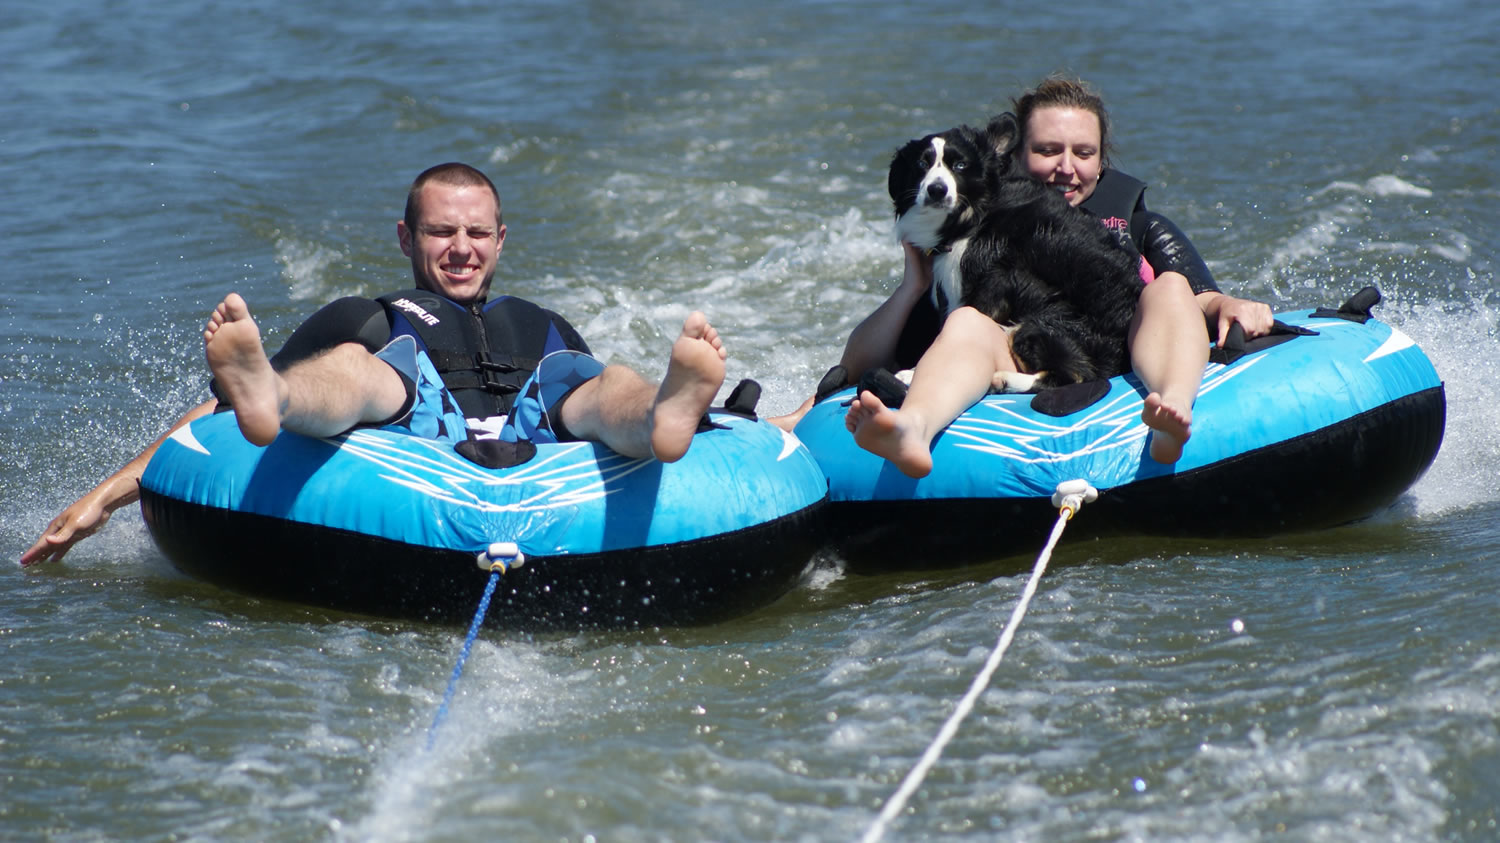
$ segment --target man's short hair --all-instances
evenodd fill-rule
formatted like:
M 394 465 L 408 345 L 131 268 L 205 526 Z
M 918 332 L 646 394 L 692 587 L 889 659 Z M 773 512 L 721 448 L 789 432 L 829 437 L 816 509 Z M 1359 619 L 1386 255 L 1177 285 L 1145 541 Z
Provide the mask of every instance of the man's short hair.
M 431 167 L 419 174 L 413 182 L 409 190 L 404 211 L 404 219 L 407 229 L 415 235 L 417 231 L 418 194 L 425 185 L 431 182 L 457 187 L 467 187 L 484 186 L 492 193 L 496 206 L 496 220 L 497 230 L 503 223 L 500 197 L 494 183 L 481 171 L 469 165 L 457 162 L 449 162 Z

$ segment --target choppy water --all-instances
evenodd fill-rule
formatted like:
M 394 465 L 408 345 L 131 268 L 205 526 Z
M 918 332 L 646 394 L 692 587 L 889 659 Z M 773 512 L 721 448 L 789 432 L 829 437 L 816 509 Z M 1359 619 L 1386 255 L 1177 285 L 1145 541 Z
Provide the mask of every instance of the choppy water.
M 658 374 L 670 334 L 690 307 L 706 309 L 731 341 L 731 378 L 759 378 L 770 412 L 793 408 L 900 272 L 884 194 L 884 163 L 903 139 L 985 116 L 1047 71 L 1070 68 L 1100 85 L 1116 117 L 1118 165 L 1153 183 L 1152 201 L 1192 234 L 1226 287 L 1289 308 L 1337 302 L 1368 282 L 1387 295 L 1378 313 L 1419 341 L 1448 383 L 1449 435 L 1433 469 L 1391 512 L 1356 526 L 1259 542 L 1129 541 L 1064 545 L 994 683 L 891 835 L 893 839 L 1494 839 L 1500 814 L 1500 570 L 1497 303 L 1500 9 L 1488 2 L 1199 4 L 1126 0 L 1104 8 L 827 2 L 711 3 L 301 4 L 14 2 L 0 27 L 0 232 L 1 550 L 14 560 L 60 508 L 135 453 L 205 391 L 198 326 L 224 290 L 245 294 L 273 345 L 325 299 L 394 288 L 408 277 L 393 232 L 407 182 L 426 165 L 455 158 L 481 165 L 501 184 L 510 228 L 498 285 L 567 313 L 603 355 Z M 865 829 L 976 674 L 1022 587 L 1021 558 L 938 574 L 853 577 L 828 556 L 779 604 L 718 627 L 480 639 L 435 752 L 421 750 L 463 630 L 373 621 L 240 597 L 181 577 L 153 547 L 136 512 L 127 509 L 62 563 L 28 571 L 0 565 L 0 837 L 20 839 L 852 840 Z

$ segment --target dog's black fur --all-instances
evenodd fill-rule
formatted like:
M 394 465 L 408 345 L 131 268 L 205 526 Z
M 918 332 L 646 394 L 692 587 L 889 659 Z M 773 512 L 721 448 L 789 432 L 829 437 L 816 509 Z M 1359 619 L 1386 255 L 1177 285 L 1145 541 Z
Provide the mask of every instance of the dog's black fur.
M 1008 381 L 1007 390 L 1058 386 L 1110 377 L 1129 370 L 1127 335 L 1142 287 L 1138 256 L 1088 212 L 1069 206 L 1061 194 L 1026 175 L 1015 159 L 1019 131 L 1014 117 L 1003 113 L 982 130 L 964 126 L 908 142 L 892 157 L 888 185 L 902 239 L 934 253 L 934 295 L 941 312 L 963 305 L 972 306 L 1011 331 L 1012 350 L 1023 370 L 1037 376 Z

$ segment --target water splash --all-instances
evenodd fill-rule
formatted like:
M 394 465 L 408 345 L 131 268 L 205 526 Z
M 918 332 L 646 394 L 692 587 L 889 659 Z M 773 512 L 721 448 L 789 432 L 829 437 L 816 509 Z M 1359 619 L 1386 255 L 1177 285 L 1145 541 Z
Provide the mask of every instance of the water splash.
M 1448 411 L 1444 441 L 1433 466 L 1410 493 L 1416 499 L 1418 512 L 1426 518 L 1500 501 L 1500 492 L 1492 480 L 1500 471 L 1500 406 L 1493 397 L 1500 393 L 1500 364 L 1485 350 L 1494 348 L 1500 332 L 1500 312 L 1489 298 L 1474 297 L 1465 302 L 1428 302 L 1398 305 L 1392 313 L 1376 312 L 1414 338 L 1427 354 L 1445 383 Z

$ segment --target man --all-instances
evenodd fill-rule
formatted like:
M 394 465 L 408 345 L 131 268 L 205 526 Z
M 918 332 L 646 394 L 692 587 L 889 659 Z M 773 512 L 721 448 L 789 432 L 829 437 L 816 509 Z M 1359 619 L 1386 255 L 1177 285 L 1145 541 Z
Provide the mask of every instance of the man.
M 483 425 L 485 415 L 503 438 L 595 440 L 626 456 L 674 461 L 685 455 L 700 420 L 723 382 L 725 353 L 719 335 L 700 312 L 691 313 L 674 343 L 663 382 L 654 386 L 626 366 L 598 364 L 576 332 L 558 315 L 518 299 L 486 300 L 506 234 L 497 189 L 482 172 L 453 162 L 428 169 L 414 181 L 397 231 L 403 253 L 409 257 L 418 290 L 378 300 L 342 299 L 322 309 L 298 329 L 275 359 L 265 356 L 258 328 L 242 298 L 232 292 L 215 308 L 204 330 L 205 353 L 214 376 L 216 397 L 192 409 L 146 450 L 58 515 L 21 559 L 23 565 L 60 558 L 76 543 L 104 526 L 112 512 L 139 499 L 139 481 L 156 448 L 176 429 L 226 404 L 234 409 L 241 432 L 253 444 L 268 445 L 282 429 L 314 437 L 337 435 L 359 425 L 404 424 L 417 433 L 465 437 L 441 421 L 455 417 L 445 397 L 452 394 L 466 416 Z M 539 357 L 556 350 L 576 359 L 543 368 L 561 375 L 535 373 Z M 437 348 L 422 367 L 415 352 L 457 342 L 482 348 Z M 437 394 L 423 386 L 433 373 L 454 389 Z M 458 333 L 436 333 L 437 325 L 456 325 Z

